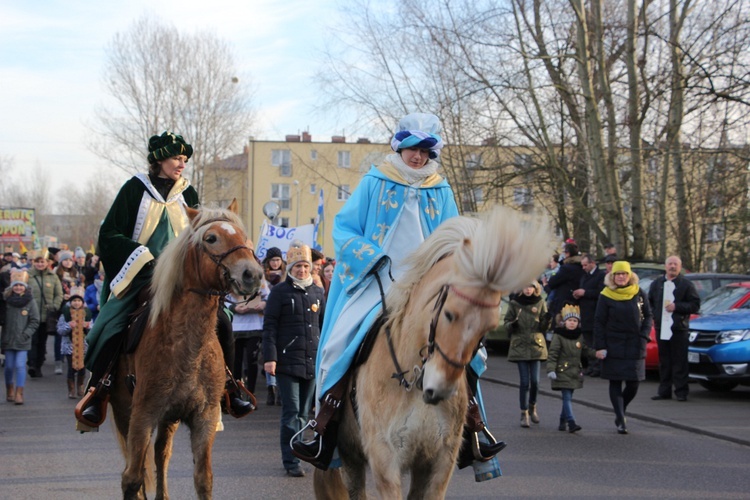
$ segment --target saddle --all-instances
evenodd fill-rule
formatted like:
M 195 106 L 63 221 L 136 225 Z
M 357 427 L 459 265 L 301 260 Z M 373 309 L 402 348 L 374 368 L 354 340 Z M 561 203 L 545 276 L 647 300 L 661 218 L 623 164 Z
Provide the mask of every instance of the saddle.
M 353 360 L 351 368 L 355 369 L 365 363 L 371 354 L 373 348 L 379 332 L 380 332 L 382 326 L 384 325 L 388 318 L 384 313 L 376 319 L 376 320 L 367 332 Z
M 139 294 L 138 299 L 138 305 L 136 309 L 130 316 L 130 320 L 127 328 L 123 354 L 132 354 L 136 349 L 144 332 L 149 316 L 151 305 L 151 295 L 145 287 Z

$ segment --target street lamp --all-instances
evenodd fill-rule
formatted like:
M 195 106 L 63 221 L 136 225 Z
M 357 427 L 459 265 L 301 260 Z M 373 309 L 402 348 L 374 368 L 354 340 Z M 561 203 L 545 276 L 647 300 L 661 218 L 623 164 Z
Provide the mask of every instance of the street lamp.
M 298 180 L 294 180 L 293 183 L 295 185 L 296 189 L 296 197 L 295 201 L 296 209 L 296 218 L 295 227 L 299 227 L 299 221 L 300 199 L 300 184 Z

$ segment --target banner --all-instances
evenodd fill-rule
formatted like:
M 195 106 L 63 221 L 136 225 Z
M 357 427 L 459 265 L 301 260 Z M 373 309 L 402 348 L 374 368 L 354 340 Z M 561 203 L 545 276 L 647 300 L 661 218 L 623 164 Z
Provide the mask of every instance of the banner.
M 35 209 L 21 208 L 2 208 L 0 211 L 0 241 L 4 245 L 22 244 L 31 246 L 35 249 L 40 249 L 35 220 Z
M 299 239 L 312 248 L 314 243 L 314 224 L 309 224 L 297 227 L 289 228 L 275 226 L 264 221 L 261 228 L 259 240 L 255 243 L 255 252 L 257 257 L 261 260 L 265 258 L 267 250 L 272 247 L 278 247 L 282 252 L 282 257 L 286 262 L 286 253 L 290 243 L 295 239 Z
M 321 189 L 319 194 L 319 198 L 317 210 L 317 214 L 315 219 L 314 234 L 314 240 L 315 244 L 314 248 L 319 251 L 322 251 L 323 247 L 322 245 L 323 243 L 324 231 L 323 228 L 325 227 L 320 225 L 324 220 L 324 200 L 323 189 Z

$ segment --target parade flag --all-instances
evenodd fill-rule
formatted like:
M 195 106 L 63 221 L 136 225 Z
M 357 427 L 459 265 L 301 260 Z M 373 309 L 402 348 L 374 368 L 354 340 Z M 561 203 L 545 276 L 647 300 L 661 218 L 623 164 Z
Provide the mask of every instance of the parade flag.
M 91 253 L 93 255 L 97 254 L 96 253 L 96 249 L 93 240 L 90 240 L 90 244 L 89 253 Z
M 324 198 L 323 189 L 320 189 L 317 213 L 315 220 L 314 233 L 314 248 L 319 251 L 322 251 L 323 235 L 324 231 L 321 225 L 324 220 Z
M 19 249 L 22 254 L 24 253 L 28 253 L 28 249 L 27 248 L 24 244 L 23 241 L 19 239 Z

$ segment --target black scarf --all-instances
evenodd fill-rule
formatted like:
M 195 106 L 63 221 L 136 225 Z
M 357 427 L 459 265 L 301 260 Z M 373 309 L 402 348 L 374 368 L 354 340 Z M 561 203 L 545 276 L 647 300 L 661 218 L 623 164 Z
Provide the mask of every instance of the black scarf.
M 149 174 L 149 178 L 156 189 L 166 202 L 168 195 L 175 183 L 175 181 L 169 178 L 163 178 L 159 177 Z
M 27 288 L 24 295 L 20 295 L 13 293 L 5 299 L 6 303 L 11 306 L 17 308 L 23 308 L 31 301 L 32 297 L 31 291 Z
M 582 333 L 580 327 L 573 330 L 569 330 L 563 326 L 554 329 L 555 333 L 567 339 L 571 340 L 575 340 L 580 337 Z
M 523 306 L 533 305 L 537 303 L 543 299 L 539 296 L 533 295 L 527 296 L 521 293 L 516 296 L 514 300 Z

